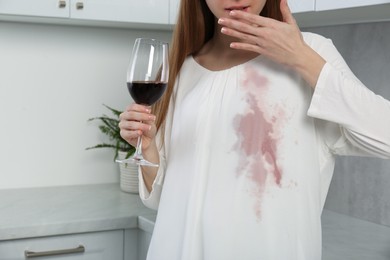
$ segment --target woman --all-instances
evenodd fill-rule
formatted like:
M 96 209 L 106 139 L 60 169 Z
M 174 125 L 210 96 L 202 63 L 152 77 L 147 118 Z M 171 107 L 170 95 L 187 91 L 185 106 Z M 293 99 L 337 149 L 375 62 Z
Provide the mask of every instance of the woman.
M 333 172 L 336 155 L 360 155 L 390 158 L 390 102 L 368 90 L 352 73 L 329 39 L 310 33 L 301 33 L 285 1 L 257 0 L 182 0 L 178 19 L 173 38 L 170 65 L 171 73 L 167 93 L 151 113 L 151 108 L 133 104 L 121 115 L 121 136 L 134 145 L 138 135 L 143 135 L 143 151 L 148 160 L 159 164 L 160 168 L 142 167 L 140 171 L 140 195 L 145 205 L 159 210 L 148 256 L 149 260 L 197 259 L 226 260 L 232 259 L 291 260 L 306 260 L 321 259 L 321 214 Z

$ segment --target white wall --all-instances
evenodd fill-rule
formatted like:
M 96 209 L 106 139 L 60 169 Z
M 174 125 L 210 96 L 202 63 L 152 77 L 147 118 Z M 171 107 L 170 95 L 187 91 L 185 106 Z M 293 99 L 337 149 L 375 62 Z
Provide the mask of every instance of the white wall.
M 97 150 L 85 151 L 86 147 L 94 145 L 107 138 L 98 132 L 97 123 L 88 123 L 87 119 L 105 112 L 103 103 L 123 110 L 131 100 L 126 88 L 126 70 L 135 37 L 151 37 L 169 41 L 171 36 L 171 32 L 142 31 L 121 29 L 44 25 L 0 22 L 0 189 L 118 182 L 118 166 L 113 163 L 113 150 Z

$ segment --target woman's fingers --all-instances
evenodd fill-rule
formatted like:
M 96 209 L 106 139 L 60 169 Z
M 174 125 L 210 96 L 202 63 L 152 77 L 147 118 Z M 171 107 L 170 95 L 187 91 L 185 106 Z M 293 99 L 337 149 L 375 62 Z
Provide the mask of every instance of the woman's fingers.
M 127 111 L 129 112 L 124 112 L 121 114 L 120 115 L 120 122 L 128 122 L 126 121 L 133 122 L 154 122 L 156 118 L 154 115 L 150 114 L 141 113 L 132 111 Z
M 119 117 L 120 119 L 119 125 L 121 137 L 127 141 L 134 146 L 137 142 L 138 137 L 142 136 L 147 139 L 153 139 L 155 135 L 156 131 L 155 121 L 156 117 L 151 113 L 151 109 L 150 107 L 137 104 L 130 104 L 126 109 Z M 147 144 L 149 142 L 143 142 Z
M 268 29 L 263 27 L 257 27 L 254 25 L 250 25 L 237 20 L 227 19 L 220 19 L 219 24 L 226 26 L 221 29 L 222 33 L 244 41 L 245 42 L 233 42 L 230 47 L 237 49 L 241 49 L 256 52 L 262 54 L 264 50 L 263 48 L 266 43 L 265 40 L 268 34 Z
M 147 131 L 151 130 L 151 124 L 146 122 L 133 121 L 121 120 L 119 124 L 120 129 L 127 130 L 132 130 L 134 131 L 139 130 L 143 132 L 143 131 Z
M 128 106 L 127 107 L 124 112 L 133 112 L 131 111 L 135 112 L 146 113 L 150 114 L 151 112 L 151 107 L 149 106 L 142 105 L 134 103 L 133 103 Z
M 135 142 L 135 141 L 133 142 L 132 140 L 136 140 L 138 137 L 142 135 L 142 132 L 140 130 L 134 131 L 132 131 L 121 129 L 120 132 L 121 137 L 127 141 L 134 146 Z
M 289 24 L 296 24 L 296 21 L 292 14 L 287 2 L 287 0 L 281 0 L 280 5 L 280 9 L 283 17 L 283 21 Z
M 255 52 L 265 56 L 278 63 L 291 66 L 295 66 L 298 54 L 307 47 L 304 42 L 301 32 L 293 17 L 285 0 L 282 1 L 280 6 L 284 21 L 280 21 L 236 10 L 230 12 L 231 18 L 222 18 L 217 22 L 224 27 L 220 31 L 239 40 L 230 44 L 231 48 L 245 50 Z
M 150 109 L 148 109 L 144 107 L 135 107 L 135 109 L 128 109 L 119 115 L 120 120 L 137 121 L 153 121 L 155 120 L 155 116 L 151 114 L 150 113 Z
M 277 22 L 277 21 L 271 18 L 265 17 L 259 15 L 255 15 L 242 11 L 236 10 L 234 10 L 229 13 L 230 17 L 244 21 L 245 21 L 250 25 L 255 25 L 259 27 L 273 27 Z
M 218 20 L 218 23 L 224 26 L 223 28 L 222 26 L 221 32 L 227 35 L 253 42 L 259 35 L 260 31 L 262 28 L 255 25 L 250 25 L 241 21 L 230 19 L 222 18 Z M 257 37 L 252 37 L 255 36 Z

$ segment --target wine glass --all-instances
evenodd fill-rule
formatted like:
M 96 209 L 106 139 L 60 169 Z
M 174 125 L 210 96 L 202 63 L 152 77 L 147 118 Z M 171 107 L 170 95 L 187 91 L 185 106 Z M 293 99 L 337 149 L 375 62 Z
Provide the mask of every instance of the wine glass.
M 131 96 L 136 103 L 149 106 L 153 105 L 163 94 L 167 86 L 169 69 L 168 60 L 168 44 L 155 39 L 141 38 L 136 39 L 132 54 L 132 59 L 128 68 L 127 77 L 127 86 Z M 142 137 L 139 135 L 136 148 L 134 155 L 126 159 L 115 161 L 119 163 L 129 163 L 146 166 L 158 167 L 158 164 L 150 162 L 143 158 L 142 151 Z

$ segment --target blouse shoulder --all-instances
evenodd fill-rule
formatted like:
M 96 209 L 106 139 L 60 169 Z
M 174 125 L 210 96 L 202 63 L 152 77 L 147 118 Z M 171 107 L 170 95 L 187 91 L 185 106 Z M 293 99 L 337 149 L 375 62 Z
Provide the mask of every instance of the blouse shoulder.
M 304 40 L 309 46 L 315 50 L 319 50 L 325 46 L 333 45 L 333 44 L 332 40 L 323 36 L 322 35 L 310 32 L 302 32 L 302 36 Z

